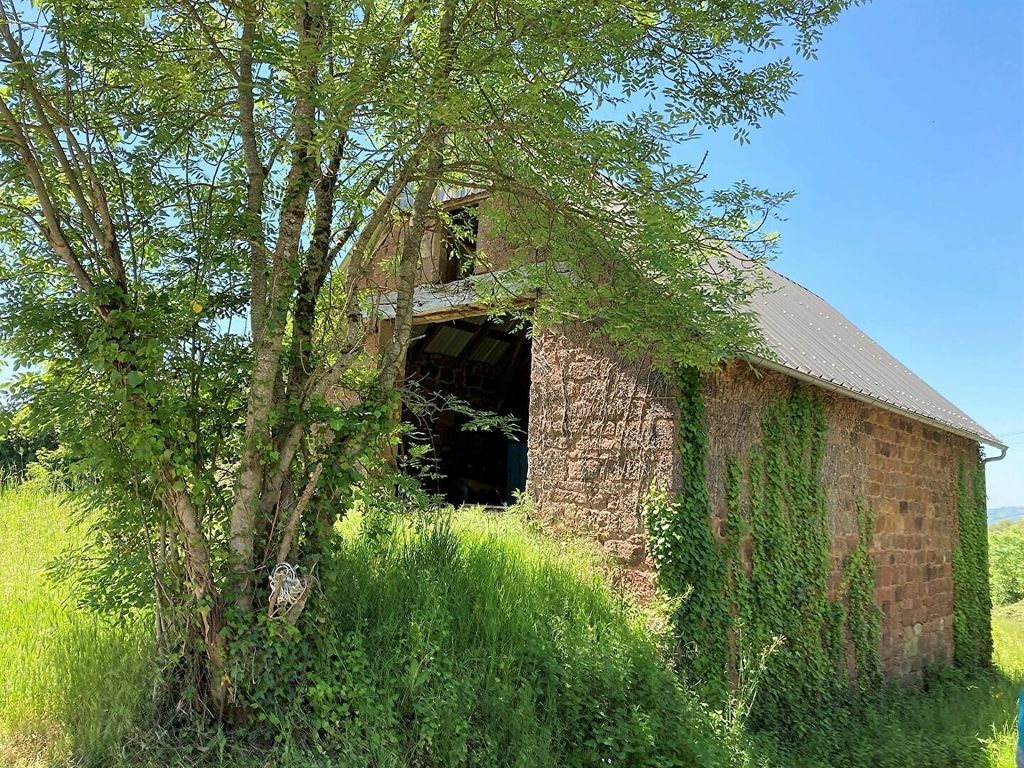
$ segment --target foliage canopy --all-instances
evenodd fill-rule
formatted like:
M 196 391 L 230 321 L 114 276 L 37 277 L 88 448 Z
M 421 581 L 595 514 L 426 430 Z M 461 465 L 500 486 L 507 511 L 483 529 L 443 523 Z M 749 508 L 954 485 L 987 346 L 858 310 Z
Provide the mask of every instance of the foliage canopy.
M 1016 522 L 992 527 L 989 531 L 989 560 L 992 601 L 994 605 L 1001 606 L 1024 601 L 1024 522 Z
M 750 287 L 721 254 L 735 243 L 757 258 L 771 246 L 760 225 L 782 196 L 742 184 L 720 192 L 703 191 L 701 166 L 675 162 L 669 149 L 705 129 L 745 131 L 776 113 L 791 93 L 796 75 L 787 52 L 808 55 L 847 0 L 689 2 L 406 0 L 382 2 L 239 0 L 233 2 L 46 0 L 34 6 L 3 0 L 0 9 L 0 342 L 4 354 L 35 367 L 20 383 L 54 422 L 104 516 L 98 534 L 126 579 L 104 570 L 100 588 L 156 603 L 164 640 L 196 652 L 207 701 L 216 712 L 229 705 L 228 636 L 260 614 L 297 622 L 324 539 L 338 510 L 360 488 L 394 434 L 392 413 L 411 327 L 412 296 L 423 233 L 438 216 L 442 191 L 466 186 L 490 193 L 507 211 L 502 230 L 518 251 L 566 269 L 553 276 L 537 321 L 602 317 L 609 336 L 658 348 L 661 362 L 707 365 L 753 341 L 752 323 L 741 310 Z M 360 291 L 382 270 L 397 288 L 395 330 L 379 349 L 366 349 L 376 322 Z M 276 564 L 300 563 L 300 581 L 294 591 L 273 577 Z M 396 231 L 400 245 L 382 260 L 378 245 Z

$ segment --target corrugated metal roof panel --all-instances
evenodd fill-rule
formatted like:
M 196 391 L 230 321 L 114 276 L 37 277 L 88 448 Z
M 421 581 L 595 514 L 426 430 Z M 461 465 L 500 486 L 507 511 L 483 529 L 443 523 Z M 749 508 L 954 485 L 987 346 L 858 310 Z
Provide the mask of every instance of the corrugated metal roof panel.
M 424 350 L 426 353 L 446 355 L 452 357 L 457 357 L 463 350 L 472 338 L 472 333 L 462 329 L 445 326 L 439 329 L 438 333 L 433 336 L 427 344 Z
M 781 366 L 936 423 L 971 435 L 986 443 L 1003 448 L 999 440 L 916 375 L 819 296 L 774 270 L 765 269 L 772 290 L 756 296 L 752 306 L 767 344 Z
M 903 365 L 819 296 L 774 270 L 765 268 L 770 289 L 755 296 L 751 306 L 774 360 L 763 361 L 771 367 L 777 367 L 885 406 L 1000 448 L 1006 447 L 1003 443 Z M 458 310 L 480 311 L 489 293 L 507 295 L 511 285 L 524 296 L 530 295 L 529 287 L 514 275 L 506 275 L 500 279 L 484 274 L 445 285 L 422 286 L 415 291 L 414 306 L 415 317 L 424 319 Z M 394 293 L 382 298 L 380 309 L 382 317 L 394 317 Z
M 494 364 L 500 361 L 511 346 L 508 341 L 487 337 L 480 339 L 470 356 L 470 360 L 490 364 Z

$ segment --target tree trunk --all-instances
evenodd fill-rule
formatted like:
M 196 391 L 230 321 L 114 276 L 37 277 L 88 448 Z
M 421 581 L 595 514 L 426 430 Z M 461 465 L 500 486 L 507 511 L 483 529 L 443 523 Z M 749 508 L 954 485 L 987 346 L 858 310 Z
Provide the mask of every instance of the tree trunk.
M 200 528 L 197 512 L 188 495 L 172 488 L 166 493 L 166 499 L 176 519 L 185 552 L 186 577 L 192 588 L 194 598 L 197 604 L 203 642 L 208 662 L 207 677 L 208 693 L 213 710 L 219 715 L 224 713 L 227 702 L 227 678 L 225 674 L 225 652 L 223 603 L 214 579 L 207 541 Z

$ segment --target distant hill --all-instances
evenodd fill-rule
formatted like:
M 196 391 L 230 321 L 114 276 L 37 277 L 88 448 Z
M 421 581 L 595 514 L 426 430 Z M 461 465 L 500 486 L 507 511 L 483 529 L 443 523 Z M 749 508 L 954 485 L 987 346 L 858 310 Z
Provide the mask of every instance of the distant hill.
M 1010 507 L 991 508 L 987 510 L 988 518 L 988 524 L 991 525 L 1002 522 L 1024 519 L 1024 506 L 1012 506 Z

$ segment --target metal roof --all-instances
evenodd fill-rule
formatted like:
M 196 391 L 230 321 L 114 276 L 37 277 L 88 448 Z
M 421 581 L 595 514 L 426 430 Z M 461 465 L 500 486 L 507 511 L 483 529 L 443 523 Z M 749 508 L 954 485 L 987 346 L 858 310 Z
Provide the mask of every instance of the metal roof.
M 770 287 L 754 296 L 751 306 L 773 359 L 755 358 L 753 362 L 907 415 L 935 426 L 1002 449 L 1006 445 L 959 409 L 870 338 L 822 298 L 776 271 L 765 267 L 764 272 Z M 491 295 L 508 298 L 511 292 L 523 298 L 533 294 L 521 275 L 508 271 L 478 275 L 449 284 L 419 286 L 414 294 L 414 314 L 421 322 L 459 314 L 469 315 L 484 312 Z M 382 296 L 379 312 L 382 317 L 393 318 L 395 293 Z
M 871 400 L 948 430 L 962 434 L 999 448 L 1006 447 L 1003 443 L 910 370 L 819 296 L 774 270 L 766 268 L 765 273 L 772 289 L 755 297 L 752 306 L 766 343 L 777 359 L 762 362 L 768 366 L 799 374 L 864 399 Z

